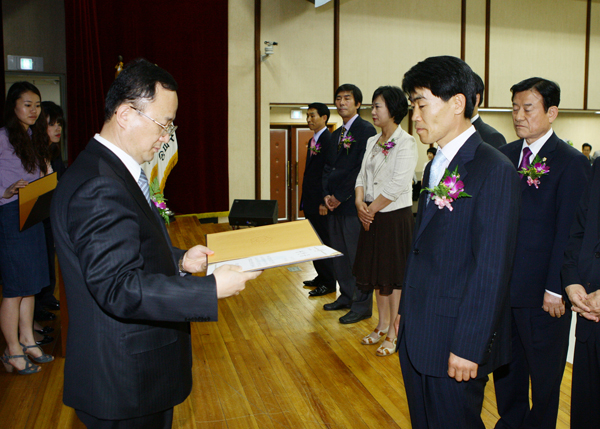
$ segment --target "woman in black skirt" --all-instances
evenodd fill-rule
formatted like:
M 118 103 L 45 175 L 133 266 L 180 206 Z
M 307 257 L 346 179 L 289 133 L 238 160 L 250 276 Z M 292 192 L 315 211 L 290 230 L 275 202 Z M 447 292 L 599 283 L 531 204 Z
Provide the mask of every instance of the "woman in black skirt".
M 412 239 L 414 220 L 412 212 L 412 180 L 418 157 L 415 139 L 400 128 L 399 124 L 408 112 L 408 102 L 403 92 L 398 87 L 384 86 L 377 89 L 373 95 L 372 117 L 375 125 L 381 129 L 381 133 L 371 137 L 368 141 L 360 172 L 357 178 L 355 193 L 355 202 L 363 229 L 361 230 L 353 272 L 356 278 L 358 288 L 366 292 L 375 290 L 379 316 L 379 323 L 374 331 L 362 339 L 362 345 L 377 344 L 385 335 L 385 340 L 377 350 L 377 356 L 387 356 L 393 354 L 396 348 L 397 334 L 394 327 L 394 322 L 398 311 L 405 266 Z
M 3 278 L 2 293 L 3 297 L 0 309 L 0 326 L 8 346 L 0 358 L 8 372 L 15 370 L 21 374 L 31 374 L 39 371 L 40 367 L 32 363 L 30 359 L 38 363 L 52 362 L 53 357 L 44 353 L 34 340 L 33 327 L 34 295 L 49 283 L 48 264 L 43 224 L 39 223 L 23 231 L 19 231 L 19 216 L 18 195 L 19 191 L 33 181 L 51 172 L 49 163 L 47 136 L 46 132 L 47 124 L 41 113 L 41 98 L 38 88 L 27 82 L 15 82 L 9 90 L 6 98 L 5 113 L 5 128 L 0 129 L 0 268 Z

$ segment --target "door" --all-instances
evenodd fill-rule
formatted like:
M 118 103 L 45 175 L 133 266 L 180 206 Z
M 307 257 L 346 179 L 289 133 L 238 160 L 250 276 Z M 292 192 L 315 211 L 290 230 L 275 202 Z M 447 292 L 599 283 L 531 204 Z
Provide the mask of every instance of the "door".
M 307 126 L 285 125 L 283 126 L 271 126 L 270 135 L 270 185 L 271 193 L 270 198 L 278 201 L 279 213 L 279 221 L 291 221 L 304 218 L 304 214 L 300 209 L 301 192 L 308 145 L 314 134 Z

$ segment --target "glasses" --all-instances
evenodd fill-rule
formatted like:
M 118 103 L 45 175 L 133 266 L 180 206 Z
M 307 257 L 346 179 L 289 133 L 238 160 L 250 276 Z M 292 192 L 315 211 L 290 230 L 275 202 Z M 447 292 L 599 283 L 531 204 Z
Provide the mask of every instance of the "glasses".
M 164 125 L 160 123 L 151 117 L 147 115 L 138 109 L 132 106 L 128 106 L 143 116 L 152 121 L 164 130 L 161 134 L 161 137 L 168 135 L 172 136 L 178 127 L 171 122 L 170 124 L 166 125 Z

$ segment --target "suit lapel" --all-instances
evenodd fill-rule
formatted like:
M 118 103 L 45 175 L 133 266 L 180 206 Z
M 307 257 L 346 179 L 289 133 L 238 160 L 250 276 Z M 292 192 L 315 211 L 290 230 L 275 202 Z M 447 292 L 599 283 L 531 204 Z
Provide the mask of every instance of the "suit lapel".
M 467 140 L 459 150 L 450 163 L 447 169 L 452 173 L 458 166 L 458 173 L 460 176 L 460 180 L 464 181 L 468 175 L 468 171 L 465 165 L 473 159 L 478 146 L 482 143 L 482 139 L 478 133 L 474 133 Z M 431 200 L 428 205 L 426 202 L 429 197 L 428 192 L 425 199 L 421 202 L 426 205 L 423 210 L 422 220 L 416 235 L 415 242 L 416 243 L 428 224 L 440 209 Z M 429 186 L 429 176 L 431 163 L 430 162 L 427 168 L 427 182 Z

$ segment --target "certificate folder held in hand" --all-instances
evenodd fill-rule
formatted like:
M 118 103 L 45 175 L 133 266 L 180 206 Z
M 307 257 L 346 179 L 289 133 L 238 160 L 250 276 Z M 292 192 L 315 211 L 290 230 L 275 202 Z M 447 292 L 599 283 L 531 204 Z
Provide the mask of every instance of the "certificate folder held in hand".
M 19 207 L 20 231 L 27 229 L 49 217 L 50 213 L 50 206 L 53 193 L 57 185 L 57 173 L 55 172 L 29 183 L 26 187 L 19 189 Z
M 211 274 L 220 265 L 228 264 L 241 266 L 243 271 L 253 271 L 315 260 L 341 256 L 341 253 L 323 244 L 308 220 L 291 222 L 212 234 L 207 235 L 207 246 L 214 251 L 214 255 L 208 256 L 208 267 L 207 274 Z

